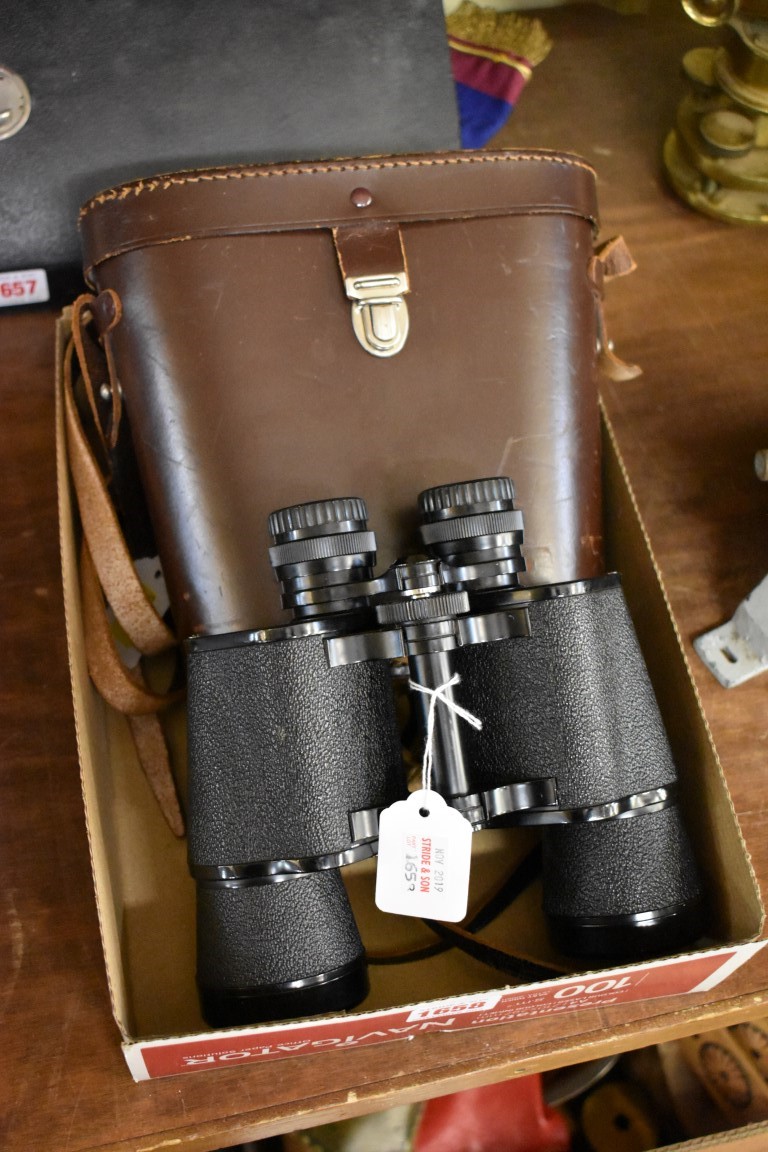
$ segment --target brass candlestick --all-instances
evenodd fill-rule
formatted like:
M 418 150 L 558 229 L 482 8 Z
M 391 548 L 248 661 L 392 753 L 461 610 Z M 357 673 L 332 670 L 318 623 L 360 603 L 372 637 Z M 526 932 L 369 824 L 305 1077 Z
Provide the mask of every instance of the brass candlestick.
M 692 49 L 682 62 L 690 86 L 678 109 L 676 121 L 664 144 L 664 165 L 675 191 L 695 209 L 720 219 L 750 223 L 768 223 L 768 0 L 682 0 L 685 11 L 695 22 L 710 27 L 730 25 L 727 42 L 719 47 Z

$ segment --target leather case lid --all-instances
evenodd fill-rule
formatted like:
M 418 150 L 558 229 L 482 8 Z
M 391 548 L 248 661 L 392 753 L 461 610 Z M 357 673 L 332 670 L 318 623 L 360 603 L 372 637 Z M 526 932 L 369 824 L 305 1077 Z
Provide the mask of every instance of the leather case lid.
M 385 5 L 354 0 L 144 0 L 39 0 L 17 5 L 4 23 L 1 63 L 23 78 L 31 96 L 31 113 L 25 128 L 0 143 L 0 180 L 3 192 L 0 232 L 0 269 L 80 267 L 77 208 L 101 189 L 137 177 L 187 167 L 452 148 L 460 146 L 458 116 L 441 0 L 391 0 Z
M 323 163 L 300 163 L 180 172 L 127 184 L 100 194 L 83 207 L 80 221 L 86 271 L 116 255 L 147 246 L 197 238 L 338 226 L 380 219 L 393 219 L 401 223 L 486 216 L 566 213 L 586 218 L 597 228 L 597 210 L 594 169 L 578 157 L 561 153 L 506 150 L 379 157 Z M 370 204 L 355 206 L 361 187 L 370 193 Z

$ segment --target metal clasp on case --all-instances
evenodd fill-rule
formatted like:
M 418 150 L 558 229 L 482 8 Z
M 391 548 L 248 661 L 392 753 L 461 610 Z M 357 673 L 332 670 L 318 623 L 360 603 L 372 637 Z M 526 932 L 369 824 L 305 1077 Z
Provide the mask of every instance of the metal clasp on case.
M 0 65 L 0 140 L 10 138 L 22 129 L 29 118 L 31 106 L 31 100 L 29 91 L 22 77 L 7 67 Z
M 351 313 L 353 329 L 358 340 L 364 349 L 373 355 L 384 357 L 393 356 L 402 349 L 408 335 L 409 321 L 407 305 L 403 297 L 409 290 L 407 274 L 403 273 L 361 277 L 347 277 L 344 282 L 347 297 L 353 301 Z

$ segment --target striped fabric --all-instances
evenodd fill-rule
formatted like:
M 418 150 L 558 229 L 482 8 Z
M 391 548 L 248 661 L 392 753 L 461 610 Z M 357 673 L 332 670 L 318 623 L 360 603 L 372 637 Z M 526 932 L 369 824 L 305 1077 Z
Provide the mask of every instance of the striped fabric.
M 550 49 L 551 43 L 539 21 L 511 13 L 498 12 L 482 8 L 467 0 L 447 19 L 448 41 L 459 110 L 462 147 L 471 149 L 483 146 L 507 121 L 533 71 L 533 67 L 543 59 Z

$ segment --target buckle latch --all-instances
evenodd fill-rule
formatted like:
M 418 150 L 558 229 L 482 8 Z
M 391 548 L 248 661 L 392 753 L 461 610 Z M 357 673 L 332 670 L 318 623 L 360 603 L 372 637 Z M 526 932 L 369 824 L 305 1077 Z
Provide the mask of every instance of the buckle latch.
M 394 356 L 402 348 L 408 335 L 409 323 L 407 304 L 403 297 L 409 290 L 407 274 L 396 274 L 346 278 L 344 284 L 346 295 L 353 302 L 351 312 L 353 329 L 360 344 L 371 354 L 382 357 Z
M 402 235 L 398 223 L 373 220 L 351 225 L 342 225 L 333 229 L 333 238 L 345 293 L 352 302 L 351 316 L 353 330 L 360 345 L 369 353 L 378 357 L 391 357 L 402 349 L 409 332 L 409 316 L 405 296 L 410 287 Z

